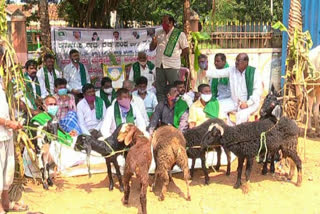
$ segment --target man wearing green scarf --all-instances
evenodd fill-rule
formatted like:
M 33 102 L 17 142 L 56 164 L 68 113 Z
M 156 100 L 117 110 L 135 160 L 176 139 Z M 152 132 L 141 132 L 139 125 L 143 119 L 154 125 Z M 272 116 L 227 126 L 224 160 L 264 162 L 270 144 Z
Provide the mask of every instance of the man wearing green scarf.
M 200 98 L 195 102 L 191 105 L 189 112 L 189 119 L 188 117 L 189 128 L 192 128 L 200 125 L 207 120 L 211 118 L 217 118 L 219 115 L 219 105 L 218 101 L 214 98 L 212 96 L 211 90 L 209 85 L 207 84 L 200 84 L 198 87 L 198 91 L 200 94 Z
M 69 56 L 71 61 L 64 69 L 64 77 L 67 81 L 67 87 L 68 91 L 72 93 L 75 96 L 76 100 L 76 104 L 83 96 L 82 91 L 81 91 L 83 86 L 88 83 L 90 83 L 90 77 L 88 72 L 84 64 L 80 63 L 80 55 L 79 51 L 73 49 L 69 52 Z
M 101 80 L 101 86 L 100 90 L 96 91 L 96 96 L 101 98 L 104 102 L 107 109 L 111 105 L 113 101 L 116 97 L 116 92 L 112 87 L 112 80 L 108 77 L 103 77 Z
M 21 106 L 20 106 L 22 111 L 27 113 L 27 115 L 30 111 L 32 115 L 35 115 L 41 112 L 39 108 L 42 104 L 41 95 L 41 91 L 39 82 L 37 76 L 36 77 L 37 71 L 37 65 L 36 61 L 32 60 L 28 60 L 25 65 L 24 82 L 25 80 L 25 96 L 21 96 Z
M 103 123 L 100 130 L 104 138 L 106 138 L 112 135 L 112 134 L 120 124 L 125 123 L 131 123 L 135 124 L 143 133 L 146 129 L 146 124 L 144 119 L 141 113 L 135 103 L 131 102 L 132 97 L 131 96 L 128 89 L 124 88 L 120 88 L 117 92 L 116 95 L 116 99 L 112 104 L 107 110 L 106 115 L 107 115 L 104 119 Z
M 83 134 L 85 134 L 90 135 L 92 131 L 97 130 L 95 131 L 99 131 L 102 125 L 104 118 L 107 117 L 105 104 L 103 100 L 100 98 L 95 96 L 95 90 L 93 85 L 91 84 L 85 84 L 82 89 L 82 91 L 84 95 L 84 99 L 81 100 L 77 105 L 77 114 L 80 127 Z
M 227 77 L 229 78 L 231 94 L 231 98 L 227 99 L 219 100 L 220 110 L 220 117 L 227 118 L 229 112 L 236 112 L 236 124 L 239 124 L 248 121 L 250 115 L 254 113 L 259 109 L 262 92 L 262 83 L 259 71 L 256 70 L 256 68 L 248 65 L 249 61 L 249 56 L 245 53 L 239 53 L 236 58 L 235 66 L 230 67 L 222 69 L 211 69 L 209 68 L 205 75 L 210 78 L 222 78 Z
M 156 80 L 157 98 L 159 102 L 164 101 L 166 97 L 166 93 L 168 89 L 169 85 L 173 85 L 174 81 L 179 80 L 179 72 L 181 65 L 181 54 L 186 60 L 189 52 L 189 45 L 185 34 L 180 30 L 174 27 L 175 21 L 173 17 L 169 15 L 162 16 L 162 24 L 163 30 L 159 31 L 156 35 L 152 40 L 150 44 L 150 51 L 156 50 Z
M 212 78 L 211 80 L 211 84 L 212 96 L 217 99 L 220 100 L 232 97 L 231 96 L 231 92 L 230 89 L 229 78 L 225 77 L 227 78 Z M 230 67 L 226 61 L 226 57 L 225 54 L 221 53 L 217 53 L 214 58 L 215 60 L 214 62 L 216 69 L 221 69 Z
M 38 70 L 37 72 L 37 76 L 40 84 L 41 92 L 41 97 L 44 98 L 49 95 L 53 95 L 54 93 L 54 81 L 61 76 L 59 71 L 54 68 L 55 60 L 54 56 L 50 54 L 46 54 L 44 57 L 43 63 L 43 67 Z

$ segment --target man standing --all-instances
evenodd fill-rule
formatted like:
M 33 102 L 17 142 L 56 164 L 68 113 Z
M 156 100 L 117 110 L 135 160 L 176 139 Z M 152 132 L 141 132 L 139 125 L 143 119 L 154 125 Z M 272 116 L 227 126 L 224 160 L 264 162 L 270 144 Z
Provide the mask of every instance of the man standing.
M 106 138 L 110 136 L 121 123 L 132 123 L 136 125 L 141 131 L 145 131 L 146 129 L 146 124 L 140 112 L 137 108 L 135 104 L 131 102 L 131 97 L 129 94 L 129 90 L 125 89 L 126 88 L 122 88 L 117 91 L 117 97 L 115 102 L 108 108 L 106 113 L 107 117 L 105 117 L 103 123 L 101 127 L 101 131 L 102 135 Z
M 90 135 L 92 131 L 96 130 L 99 131 L 102 125 L 103 120 L 106 116 L 106 108 L 104 102 L 101 98 L 95 96 L 95 90 L 93 85 L 91 84 L 85 84 L 82 89 L 82 91 L 84 95 L 84 99 L 81 100 L 77 105 L 77 114 L 79 122 L 80 127 L 83 134 L 85 134 Z
M 155 78 L 155 66 L 152 62 L 147 60 L 147 56 L 145 52 L 139 52 L 138 55 L 138 61 L 134 63 L 131 67 L 130 73 L 129 76 L 129 80 L 133 81 L 136 83 L 141 76 L 142 76 L 146 77 L 148 81 L 147 90 L 153 90 L 151 91 L 155 93 L 155 89 L 153 86 L 153 85 Z
M 91 82 L 90 81 L 90 77 L 86 68 L 81 62 L 80 64 L 80 55 L 78 51 L 74 49 L 73 49 L 69 52 L 69 56 L 71 60 L 71 62 L 64 69 L 64 77 L 67 81 L 67 89 L 74 95 L 76 99 L 76 103 L 78 103 L 79 99 L 83 98 L 83 94 L 81 92 L 82 87 L 86 84 Z
M 219 105 L 217 100 L 216 99 L 212 99 L 212 95 L 210 87 L 208 84 L 202 84 L 198 86 L 198 91 L 200 94 L 200 98 L 196 102 L 191 105 L 189 112 L 189 116 L 188 120 L 189 124 L 189 128 L 192 128 L 200 125 L 207 120 L 211 118 L 217 118 L 219 115 Z
M 39 82 L 37 76 L 37 65 L 36 61 L 32 60 L 28 60 L 25 65 L 25 67 L 24 80 L 26 85 L 25 90 L 26 97 L 22 97 L 21 99 L 25 105 L 22 106 L 22 109 L 26 112 L 28 111 L 26 107 L 27 106 L 28 106 L 30 110 L 32 115 L 36 115 L 40 112 L 39 108 L 42 104 L 41 99 L 41 90 Z
M 107 109 L 112 103 L 112 102 L 116 97 L 116 93 L 114 89 L 112 87 L 112 80 L 108 77 L 103 77 L 101 80 L 101 88 L 100 90 L 96 92 L 96 96 L 99 97 L 104 100 L 104 101 L 106 108 Z
M 7 102 L 6 95 L 3 89 L 2 80 L 0 80 L 0 101 L 1 105 L 0 112 L 0 194 L 1 198 L 0 203 L 0 213 L 5 213 L 9 211 L 28 211 L 28 206 L 20 204 L 16 202 L 10 202 L 9 199 L 8 191 L 13 181 L 15 168 L 14 150 L 13 135 L 12 130 L 17 130 L 22 128 L 22 126 L 19 122 L 11 120 L 9 114 L 9 107 Z
M 59 79 L 60 75 L 59 71 L 55 70 L 54 66 L 55 62 L 55 60 L 54 56 L 50 54 L 46 54 L 44 57 L 44 64 L 42 68 L 37 71 L 37 75 L 40 85 L 41 93 L 41 97 L 44 98 L 49 95 L 53 95 L 54 93 L 54 82 L 58 77 Z
M 222 117 L 227 117 L 227 113 L 234 111 L 236 111 L 236 124 L 239 124 L 248 121 L 250 115 L 257 111 L 259 107 L 262 93 L 262 84 L 259 72 L 253 67 L 248 65 L 249 61 L 249 56 L 245 53 L 240 53 L 236 58 L 236 62 L 234 66 L 228 68 L 220 69 L 210 69 L 206 72 L 206 76 L 212 78 L 218 78 L 229 77 L 231 93 L 231 98 L 223 100 L 228 102 L 220 102 L 220 108 L 223 114 Z
M 151 135 L 158 126 L 159 122 L 159 120 L 162 125 L 172 125 L 176 124 L 175 127 L 179 128 L 179 130 L 183 131 L 187 129 L 188 127 L 188 112 L 186 111 L 182 114 L 180 118 L 175 122 L 175 118 L 174 114 L 176 101 L 178 94 L 177 88 L 173 86 L 171 86 L 167 94 L 167 99 L 163 101 L 160 101 L 156 107 L 155 111 L 150 121 L 149 129 L 148 130 L 150 134 Z
M 187 60 L 187 58 L 189 51 L 189 47 L 186 36 L 183 32 L 178 29 L 174 28 L 174 18 L 169 15 L 165 15 L 162 19 L 162 25 L 163 29 L 153 38 L 150 44 L 150 50 L 152 51 L 157 48 L 156 53 L 156 81 L 157 97 L 159 102 L 165 100 L 165 94 L 168 90 L 167 83 L 169 83 L 169 85 L 173 85 L 174 81 L 179 80 L 179 70 L 181 66 L 181 61 L 180 57 L 181 53 Z

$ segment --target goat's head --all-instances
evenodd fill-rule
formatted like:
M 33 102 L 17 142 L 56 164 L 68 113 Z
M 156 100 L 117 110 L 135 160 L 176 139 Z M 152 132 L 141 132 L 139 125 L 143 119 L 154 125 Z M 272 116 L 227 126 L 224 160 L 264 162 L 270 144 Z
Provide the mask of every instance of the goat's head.
M 279 120 L 282 114 L 282 109 L 281 104 L 282 97 L 279 97 L 279 95 L 276 91 L 273 84 L 269 93 L 266 97 L 264 101 L 260 110 L 260 118 L 267 118 L 274 117 L 278 119 L 276 120 Z
M 117 138 L 118 142 L 125 142 L 123 143 L 127 146 L 132 142 L 133 138 L 133 136 L 137 130 L 137 128 L 134 124 L 126 123 L 127 124 L 123 124 L 118 134 Z
M 215 145 L 220 145 L 220 140 L 224 133 L 224 128 L 220 125 L 217 123 L 212 123 L 209 127 L 207 132 L 206 133 L 203 137 L 201 141 L 201 148 L 204 149 L 205 149 L 210 146 Z

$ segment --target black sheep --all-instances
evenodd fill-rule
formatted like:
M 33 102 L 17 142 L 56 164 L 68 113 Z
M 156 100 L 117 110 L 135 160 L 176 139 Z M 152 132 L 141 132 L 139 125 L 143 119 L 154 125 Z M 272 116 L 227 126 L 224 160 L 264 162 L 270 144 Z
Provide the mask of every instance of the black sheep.
M 119 182 L 120 189 L 121 193 L 124 190 L 123 185 L 122 179 L 119 166 L 117 160 L 117 158 L 120 153 L 116 153 L 109 157 L 105 156 L 109 156 L 114 150 L 114 152 L 124 150 L 126 146 L 122 143 L 119 143 L 117 139 L 120 129 L 121 131 L 122 123 L 113 133 L 112 135 L 103 141 L 98 140 L 93 137 L 94 136 L 84 135 L 79 135 L 75 144 L 74 150 L 78 151 L 85 150 L 87 155 L 87 161 L 89 172 L 89 176 L 91 176 L 90 171 L 90 166 L 89 157 L 91 153 L 91 150 L 93 150 L 105 157 L 107 167 L 109 182 L 109 190 L 113 190 L 114 185 L 112 177 L 111 166 L 111 162 L 114 165 Z
M 205 163 L 206 161 L 205 157 L 205 153 L 206 151 L 201 149 L 200 146 L 201 140 L 202 138 L 208 130 L 209 126 L 213 123 L 224 124 L 223 120 L 218 119 L 214 118 L 216 119 L 210 119 L 198 126 L 188 130 L 183 133 L 184 136 L 187 142 L 186 145 L 188 158 L 192 158 L 192 163 L 190 172 L 191 178 L 193 177 L 194 167 L 196 159 L 199 158 L 201 159 L 201 164 L 205 177 L 205 184 L 208 184 L 209 180 L 209 178 L 207 170 Z M 222 151 L 220 146 L 216 146 L 218 147 L 212 148 L 217 151 L 217 164 L 215 167 L 216 170 L 219 170 L 221 163 L 220 164 L 221 159 L 221 155 Z M 224 148 L 225 152 L 227 156 L 227 160 L 228 162 L 226 175 L 230 175 L 230 168 L 231 154 L 228 150 Z
M 254 157 L 258 154 L 260 146 L 261 133 L 265 132 L 267 149 L 269 154 L 272 156 L 280 150 L 283 152 L 284 156 L 290 157 L 295 163 L 298 170 L 297 186 L 301 185 L 302 179 L 302 170 L 301 161 L 296 150 L 290 148 L 287 145 L 297 144 L 298 140 L 298 135 L 299 129 L 295 122 L 283 116 L 276 124 L 269 119 L 258 121 L 245 123 L 232 127 L 222 124 L 212 124 L 202 140 L 201 144 L 203 149 L 211 145 L 222 145 L 235 154 L 238 158 L 238 166 L 237 173 L 238 171 L 237 181 L 234 186 L 234 188 L 239 188 L 241 184 L 241 177 L 244 160 L 247 159 L 246 171 L 245 173 L 247 182 L 249 181 Z

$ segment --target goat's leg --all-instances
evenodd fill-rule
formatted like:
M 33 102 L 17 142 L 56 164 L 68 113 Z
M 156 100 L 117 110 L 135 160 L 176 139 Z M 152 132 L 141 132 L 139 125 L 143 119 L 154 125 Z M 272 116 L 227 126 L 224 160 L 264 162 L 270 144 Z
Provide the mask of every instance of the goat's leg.
M 42 153 L 41 158 L 42 163 L 43 167 L 43 168 L 40 169 L 42 176 L 42 178 L 43 188 L 47 190 L 49 189 L 47 181 L 47 158 L 46 154 Z
M 194 170 L 196 159 L 194 158 L 192 158 L 192 162 L 190 172 L 191 180 L 193 178 Z
M 314 108 L 314 113 L 313 115 L 315 124 L 315 128 L 316 134 L 318 137 L 320 134 L 319 119 L 319 115 L 320 99 L 320 86 L 317 86 L 315 90 L 316 100 L 316 102 Z
M 115 157 L 113 162 L 116 172 L 119 182 L 119 188 L 122 193 L 124 189 L 123 187 L 123 184 L 121 175 L 118 163 L 116 157 Z
M 107 169 L 109 181 L 109 190 L 112 191 L 114 186 L 112 175 L 111 167 L 110 160 L 111 162 L 110 158 L 106 158 L 105 160 L 106 160 Z
M 225 154 L 226 152 L 227 162 L 227 170 L 226 175 L 229 176 L 230 175 L 231 167 L 231 152 L 228 150 L 224 148 Z
M 140 202 L 141 206 L 142 214 L 146 214 L 147 212 L 147 201 L 146 196 L 148 184 L 148 172 L 146 172 L 146 176 L 145 177 L 141 179 L 141 183 L 140 198 Z
M 275 173 L 275 167 L 274 163 L 275 159 L 275 154 L 272 154 L 271 157 L 270 169 L 270 173 L 273 173 L 271 174 Z
M 169 183 L 169 176 L 166 170 L 164 169 L 162 169 L 161 172 L 158 172 L 162 175 L 159 177 L 161 177 L 163 182 L 162 184 L 162 188 L 159 198 L 160 201 L 163 201 L 164 200 L 167 189 L 167 187 Z
M 286 152 L 287 156 L 291 158 L 295 164 L 297 168 L 298 173 L 297 184 L 295 185 L 300 186 L 301 186 L 302 180 L 302 164 L 301 160 L 296 151 L 290 150 Z M 293 171 L 290 166 L 290 174 L 292 170 Z
M 209 183 L 209 179 L 208 172 L 206 166 L 205 152 L 201 152 L 200 156 L 202 169 L 205 177 L 205 185 L 208 185 Z
M 241 185 L 241 179 L 242 171 L 244 160 L 245 158 L 241 156 L 238 157 L 238 161 L 237 176 L 237 180 L 234 186 L 235 189 L 239 188 Z
M 312 129 L 312 117 L 313 109 L 314 97 L 312 95 L 313 94 L 315 93 L 313 92 L 312 91 L 310 96 L 309 94 L 308 99 L 308 107 L 307 105 L 308 116 L 307 133 L 309 137 L 315 137 L 315 134 Z
M 250 179 L 250 177 L 253 164 L 253 158 L 247 158 L 246 169 L 245 174 L 247 183 Z
M 187 156 L 182 153 L 178 156 L 177 160 L 177 164 L 182 170 L 184 175 L 184 179 L 186 183 L 187 189 L 187 196 L 186 198 L 189 202 L 191 199 L 189 188 L 189 177 L 190 177 L 188 165 L 188 160 Z M 205 152 L 201 153 L 201 158 L 202 164 L 204 160 L 205 161 Z
M 126 172 L 129 170 L 125 169 L 124 176 L 124 196 L 123 201 L 122 199 L 123 204 L 128 204 L 129 197 L 130 193 L 130 181 L 133 174 L 129 172 Z
M 53 182 L 50 176 L 50 172 L 49 174 L 50 168 L 50 166 L 47 162 L 46 166 L 47 165 L 46 167 L 47 171 L 47 177 L 48 175 L 47 182 L 49 186 L 53 186 Z
M 215 170 L 218 171 L 219 171 L 221 164 L 221 155 L 222 151 L 220 146 L 216 148 L 217 154 L 217 163 L 215 167 Z

